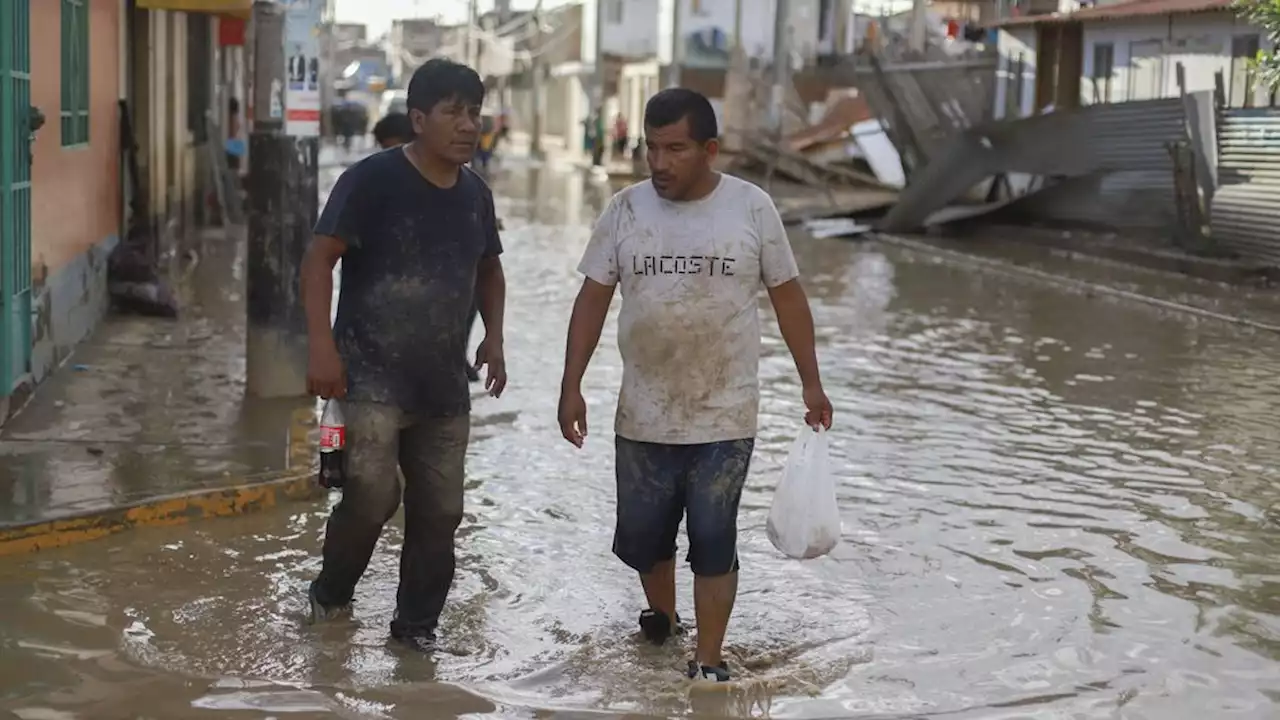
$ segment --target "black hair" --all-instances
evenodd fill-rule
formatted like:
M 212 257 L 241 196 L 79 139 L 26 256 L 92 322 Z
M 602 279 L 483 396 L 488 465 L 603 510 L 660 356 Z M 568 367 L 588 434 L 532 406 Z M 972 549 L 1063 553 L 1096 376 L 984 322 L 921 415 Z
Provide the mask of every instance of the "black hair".
M 398 140 L 404 143 L 412 141 L 415 135 L 411 119 L 406 113 L 392 112 L 381 118 L 374 126 L 372 131 L 376 141 L 380 145 L 389 140 Z
M 475 70 L 463 64 L 444 58 L 433 58 L 418 68 L 411 77 L 407 90 L 406 107 L 428 113 L 440 102 L 456 100 L 472 105 L 479 105 L 483 103 L 486 93 L 483 81 Z
M 240 110 L 240 103 L 236 97 L 230 97 L 228 101 L 228 109 L 230 114 L 233 115 L 237 114 Z
M 690 135 L 695 142 L 704 143 L 718 137 L 718 125 L 714 109 L 707 97 L 693 90 L 685 88 L 669 88 L 660 91 L 649 99 L 645 107 L 644 122 L 647 127 L 667 127 L 687 118 Z

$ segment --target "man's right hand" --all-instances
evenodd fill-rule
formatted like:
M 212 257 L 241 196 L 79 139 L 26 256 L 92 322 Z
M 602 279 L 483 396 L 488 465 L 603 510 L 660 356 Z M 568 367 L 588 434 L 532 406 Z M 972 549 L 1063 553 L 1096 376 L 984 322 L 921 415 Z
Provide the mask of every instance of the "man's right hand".
M 309 359 L 307 375 L 307 389 L 309 394 L 325 399 L 336 398 L 340 399 L 346 396 L 346 373 L 340 356 L 335 347 L 321 350 L 312 350 L 309 355 Z
M 587 434 L 587 424 L 586 420 L 587 410 L 586 402 L 579 390 L 562 388 L 559 404 L 559 422 L 563 437 L 575 446 L 581 448 Z

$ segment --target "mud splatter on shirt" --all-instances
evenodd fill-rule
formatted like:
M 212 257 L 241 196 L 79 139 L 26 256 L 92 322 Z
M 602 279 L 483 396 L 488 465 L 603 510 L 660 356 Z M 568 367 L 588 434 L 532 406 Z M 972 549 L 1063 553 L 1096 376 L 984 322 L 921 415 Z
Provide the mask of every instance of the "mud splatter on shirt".
M 334 236 L 346 242 L 334 335 L 348 372 L 348 396 L 351 400 L 394 404 L 409 413 L 426 417 L 453 417 L 470 412 L 470 393 L 465 371 L 468 314 L 472 304 L 479 261 L 502 253 L 490 188 L 466 167 L 453 188 L 438 188 L 423 177 L 398 147 L 374 154 L 347 169 L 337 182 L 315 227 L 315 234 Z
M 698 444 L 750 438 L 756 435 L 759 400 L 758 361 L 760 353 L 759 290 L 776 287 L 799 276 L 783 223 L 769 195 L 752 183 L 724 174 L 714 192 L 701 200 L 681 203 L 661 199 L 647 180 L 617 193 L 599 219 L 577 269 L 597 283 L 619 286 L 623 301 L 618 320 L 618 342 L 624 367 L 615 421 L 615 433 L 633 441 L 672 444 Z

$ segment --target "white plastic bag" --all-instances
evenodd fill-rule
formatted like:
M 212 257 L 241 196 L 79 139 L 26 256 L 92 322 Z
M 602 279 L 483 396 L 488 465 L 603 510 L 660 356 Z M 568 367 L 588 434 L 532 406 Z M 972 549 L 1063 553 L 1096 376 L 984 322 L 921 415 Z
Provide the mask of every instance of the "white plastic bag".
M 839 542 L 842 531 L 834 480 L 829 470 L 828 439 L 825 430 L 814 431 L 805 427 L 792 445 L 781 479 L 775 492 L 767 522 L 767 534 L 773 546 L 789 557 L 797 559 L 813 559 L 829 553 Z

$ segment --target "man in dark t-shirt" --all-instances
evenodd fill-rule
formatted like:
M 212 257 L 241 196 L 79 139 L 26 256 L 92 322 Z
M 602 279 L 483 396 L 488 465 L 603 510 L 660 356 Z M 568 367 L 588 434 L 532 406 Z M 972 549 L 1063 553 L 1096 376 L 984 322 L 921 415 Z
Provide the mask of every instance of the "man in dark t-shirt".
M 395 112 L 390 112 L 376 123 L 373 129 L 373 134 L 376 142 L 380 148 L 387 149 L 412 142 L 414 135 L 412 122 L 407 114 Z M 464 364 L 468 379 L 473 382 L 477 381 L 479 377 L 477 369 L 471 365 L 470 360 L 464 356 L 461 360 Z M 478 313 L 478 308 L 474 302 L 468 315 L 466 334 L 469 339 Z M 497 228 L 502 229 L 500 220 Z
M 455 573 L 454 535 L 463 515 L 464 460 L 469 436 L 471 399 L 465 364 L 469 311 L 475 301 L 487 332 L 476 355 L 476 368 L 487 366 L 485 388 L 497 398 L 507 382 L 503 352 L 504 277 L 492 195 L 486 184 L 465 166 L 475 151 L 485 90 L 475 70 L 448 60 L 433 58 L 416 71 L 408 87 L 408 108 L 415 138 L 410 143 L 378 152 L 348 168 L 336 183 L 315 228 L 301 275 L 310 346 L 308 390 L 323 398 L 342 398 L 347 430 L 347 476 L 342 498 L 327 523 L 321 572 L 309 589 L 311 620 L 331 619 L 347 610 L 385 522 L 396 512 L 402 493 L 396 469 L 404 475 L 405 536 L 392 637 L 424 651 L 433 647 L 436 626 Z M 332 269 L 343 260 L 337 317 L 331 328 Z

